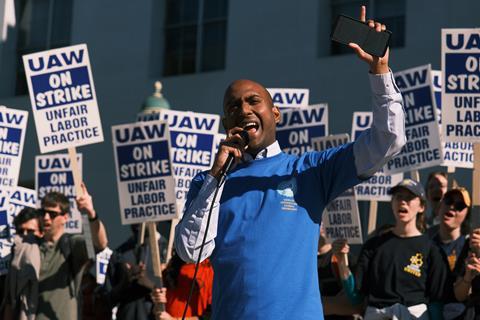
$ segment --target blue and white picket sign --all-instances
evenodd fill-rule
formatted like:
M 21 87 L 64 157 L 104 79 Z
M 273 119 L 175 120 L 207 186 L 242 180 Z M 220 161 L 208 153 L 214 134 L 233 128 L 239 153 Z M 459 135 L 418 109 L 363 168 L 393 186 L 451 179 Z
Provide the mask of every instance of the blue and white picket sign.
M 350 142 L 350 138 L 348 134 L 344 133 L 345 134 L 339 134 L 331 135 L 323 137 L 312 138 L 312 146 L 314 150 L 321 151 L 336 147 Z
M 28 207 L 32 208 L 36 208 L 37 204 L 37 192 L 34 190 L 22 187 L 17 186 L 10 194 L 8 213 L 8 223 L 10 232 L 10 236 L 16 235 L 16 231 L 13 224 L 14 219 L 23 208 Z
M 102 285 L 105 283 L 105 279 L 108 265 L 110 258 L 113 252 L 110 248 L 106 247 L 105 249 L 100 252 L 96 254 L 96 280 L 97 284 Z
M 202 171 L 209 170 L 213 164 L 215 156 L 215 141 L 218 131 L 220 123 L 220 116 L 211 114 L 189 112 L 170 110 L 165 109 L 156 114 L 160 120 L 164 120 L 168 122 L 169 126 L 171 146 L 171 155 L 175 177 L 176 187 L 177 208 L 180 216 L 182 215 L 187 193 L 190 188 L 191 181 L 196 174 Z M 155 117 L 151 114 L 144 114 L 143 118 L 139 115 L 138 119 L 145 121 L 150 120 Z
M 81 214 L 77 207 L 76 200 L 76 192 L 70 158 L 68 154 L 52 154 L 50 155 L 35 156 L 35 188 L 37 192 L 38 200 L 38 206 L 40 206 L 41 199 L 49 192 L 55 191 L 63 194 L 70 200 L 70 211 L 69 218 L 65 225 L 65 231 L 69 233 L 82 233 L 82 219 Z M 82 154 L 77 154 L 77 159 L 80 177 L 82 177 L 82 167 L 83 159 Z
M 11 257 L 11 251 L 13 244 L 12 240 L 9 233 L 8 220 L 9 194 L 5 191 L 0 191 L 0 275 L 7 274 L 10 263 Z
M 443 82 L 442 77 L 442 72 L 438 70 L 431 70 L 432 84 L 437 110 L 437 115 L 439 119 L 440 124 L 441 122 L 441 95 Z
M 160 113 L 158 112 L 141 112 L 137 114 L 137 121 L 141 122 L 146 121 L 153 121 L 160 120 Z
M 9 199 L 10 197 L 8 192 L 1 190 L 0 191 L 0 239 L 9 239 L 10 235 L 8 223 L 8 219 Z
M 385 172 L 389 174 L 416 170 L 439 165 L 443 162 L 443 154 L 438 121 L 436 114 L 436 104 L 434 98 L 430 71 L 431 69 L 430 64 L 418 67 L 409 69 L 395 73 L 395 80 L 402 93 L 404 102 L 405 114 L 405 120 L 407 143 L 402 149 L 399 155 L 388 161 L 384 168 Z
M 51 152 L 78 146 L 86 145 L 103 141 L 103 135 L 97 101 L 87 47 L 84 43 L 83 44 L 24 55 L 23 60 L 36 127 L 39 144 L 41 153 Z
M 267 90 L 270 94 L 272 98 L 273 104 L 281 108 L 286 108 L 309 107 L 309 89 L 285 88 L 267 88 Z
M 13 237 L 16 233 L 16 231 L 13 225 L 13 220 L 20 210 L 26 207 L 30 207 L 35 208 L 36 204 L 36 191 L 22 187 L 18 187 L 9 192 L 0 191 L 0 275 L 7 274 L 12 256 L 11 255 L 11 250 L 14 244 Z
M 446 142 L 480 142 L 480 95 L 480 29 L 475 29 L 442 29 L 442 71 L 444 82 L 442 89 L 442 129 Z
M 373 201 L 390 202 L 391 196 L 387 194 L 391 188 L 403 180 L 403 173 L 389 175 L 384 173 L 383 169 L 368 180 L 354 187 L 357 200 L 364 201 Z M 357 139 L 363 131 L 371 127 L 373 120 L 373 116 L 372 112 L 353 112 L 352 133 L 353 140 Z
M 0 275 L 4 275 L 8 273 L 9 265 L 10 267 L 10 262 L 12 257 L 11 254 L 12 249 L 14 242 L 10 239 L 4 239 L 0 238 Z
M 347 239 L 349 244 L 363 244 L 361 227 L 359 215 L 358 204 L 353 189 L 348 189 L 343 193 L 328 204 L 323 213 L 322 218 L 322 225 L 325 231 L 327 243 L 331 243 L 336 239 Z M 348 134 L 339 134 L 329 136 L 316 138 L 312 139 L 312 147 L 318 151 L 323 151 L 333 147 L 337 147 L 350 141 Z
M 177 217 L 174 173 L 170 153 L 170 135 L 167 121 L 149 121 L 113 126 L 112 131 L 113 146 L 115 158 L 117 182 L 119 196 L 121 220 L 122 224 L 132 224 L 153 221 L 160 221 L 171 220 Z
M 440 125 L 441 139 L 443 147 L 443 159 L 442 166 L 473 169 L 473 161 L 474 157 L 473 152 L 473 144 L 468 142 L 445 142 L 443 137 L 442 128 Z M 441 71 L 435 70 L 431 71 L 434 92 L 436 103 L 438 113 L 439 123 L 441 123 L 441 117 L 442 103 L 441 99 L 442 85 L 443 84 Z
M 362 244 L 363 240 L 357 200 L 356 201 L 354 190 L 350 188 L 328 204 L 323 213 L 322 220 L 322 225 L 325 231 L 326 239 L 328 243 L 330 243 L 337 239 L 347 239 L 349 244 Z
M 214 158 L 218 152 L 220 145 L 221 142 L 226 139 L 226 134 L 218 133 L 217 135 L 216 133 L 214 147 L 213 152 Z
M 28 117 L 28 113 L 29 112 L 2 107 L 0 109 L 0 189 L 9 192 L 13 191 L 17 186 L 23 150 Z
M 322 137 L 328 135 L 328 104 L 319 104 L 303 108 L 290 108 L 281 111 L 282 115 L 280 123 L 277 126 L 277 139 L 283 151 L 290 154 L 300 155 L 308 151 L 313 150 L 312 143 L 312 138 Z

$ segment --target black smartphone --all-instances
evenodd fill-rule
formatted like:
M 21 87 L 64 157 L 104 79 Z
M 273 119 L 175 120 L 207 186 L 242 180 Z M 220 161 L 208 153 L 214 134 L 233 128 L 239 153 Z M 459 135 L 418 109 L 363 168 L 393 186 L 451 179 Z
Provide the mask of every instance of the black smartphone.
M 334 28 L 331 35 L 331 40 L 347 45 L 352 42 L 358 44 L 365 52 L 378 57 L 383 57 L 387 49 L 391 35 L 391 32 L 387 30 L 380 32 L 376 32 L 375 29 L 370 28 L 367 24 L 363 22 L 344 15 L 338 15 Z

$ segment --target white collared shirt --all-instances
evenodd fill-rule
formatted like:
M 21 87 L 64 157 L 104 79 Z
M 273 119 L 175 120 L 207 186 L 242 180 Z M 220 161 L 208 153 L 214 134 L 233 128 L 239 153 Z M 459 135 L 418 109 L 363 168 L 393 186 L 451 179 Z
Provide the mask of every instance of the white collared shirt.
M 252 155 L 248 153 L 244 153 L 243 159 L 241 159 L 245 162 L 261 159 L 271 157 L 280 154 L 282 151 L 278 142 L 279 141 L 275 141 L 275 142 L 259 152 L 255 157 L 255 159 L 253 159 Z

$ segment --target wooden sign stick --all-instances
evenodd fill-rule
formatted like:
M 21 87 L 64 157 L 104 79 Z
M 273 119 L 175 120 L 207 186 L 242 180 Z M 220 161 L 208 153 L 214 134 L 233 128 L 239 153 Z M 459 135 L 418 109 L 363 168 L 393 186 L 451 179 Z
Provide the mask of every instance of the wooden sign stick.
M 160 259 L 160 249 L 158 245 L 158 242 L 156 230 L 156 222 L 147 222 L 149 235 L 149 242 L 151 255 L 152 259 L 151 258 L 155 279 L 155 283 L 156 287 L 161 289 L 163 287 L 162 276 L 161 264 Z M 165 305 L 162 303 L 158 304 L 155 304 L 155 314 L 165 311 Z
M 167 262 L 171 260 L 174 242 L 175 228 L 179 221 L 179 219 L 173 219 L 171 222 L 170 231 L 167 249 L 167 257 L 166 255 Z
M 83 196 L 83 191 L 81 186 L 82 180 L 79 168 L 76 150 L 76 148 L 71 146 L 68 150 L 75 188 L 77 197 Z M 87 255 L 89 259 L 94 260 L 96 256 L 93 245 L 89 220 L 87 215 L 82 213 L 82 232 L 85 239 L 87 250 Z
M 378 201 L 374 200 L 371 200 L 370 202 L 368 224 L 368 235 L 369 235 L 376 229 L 377 217 L 378 205 Z
M 453 188 L 454 186 L 454 180 L 453 176 L 456 170 L 456 168 L 452 166 L 448 166 L 447 168 L 448 178 L 448 183 L 447 190 L 449 190 Z

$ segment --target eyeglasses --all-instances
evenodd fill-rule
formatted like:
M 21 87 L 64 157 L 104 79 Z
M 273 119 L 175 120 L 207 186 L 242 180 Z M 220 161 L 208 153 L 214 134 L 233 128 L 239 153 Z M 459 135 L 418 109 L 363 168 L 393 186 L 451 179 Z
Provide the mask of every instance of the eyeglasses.
M 445 197 L 443 201 L 448 206 L 453 206 L 453 209 L 457 211 L 461 211 L 466 208 L 467 208 L 467 205 L 462 201 L 456 201 L 451 197 Z
M 56 218 L 57 216 L 64 215 L 67 213 L 65 212 L 61 212 L 50 210 L 43 209 L 39 209 L 39 212 L 43 217 L 48 213 L 50 217 L 52 220 Z

